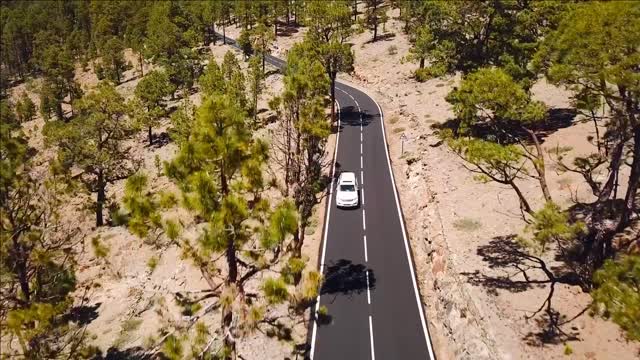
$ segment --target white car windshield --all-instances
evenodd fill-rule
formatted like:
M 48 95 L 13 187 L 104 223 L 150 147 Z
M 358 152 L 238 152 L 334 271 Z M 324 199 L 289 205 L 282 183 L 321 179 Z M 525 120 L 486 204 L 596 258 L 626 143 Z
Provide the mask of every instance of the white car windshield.
M 340 185 L 340 191 L 349 192 L 354 192 L 355 190 L 355 186 L 353 185 L 348 184 L 344 185 Z

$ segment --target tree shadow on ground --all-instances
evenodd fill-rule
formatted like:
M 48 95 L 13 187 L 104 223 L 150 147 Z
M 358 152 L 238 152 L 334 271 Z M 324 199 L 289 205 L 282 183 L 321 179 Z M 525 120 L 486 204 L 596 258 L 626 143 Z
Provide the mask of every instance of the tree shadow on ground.
M 284 37 L 289 37 L 299 32 L 299 28 L 300 26 L 291 21 L 290 21 L 288 25 L 287 23 L 282 21 L 278 21 L 277 28 L 277 36 Z
M 564 263 L 556 266 L 550 266 L 541 258 L 531 254 L 517 241 L 515 235 L 494 237 L 489 243 L 478 247 L 477 253 L 490 269 L 503 271 L 505 275 L 487 275 L 479 270 L 461 273 L 472 285 L 485 287 L 490 295 L 498 295 L 498 290 L 504 290 L 515 293 L 523 292 L 535 288 L 548 288 L 548 295 L 539 308 L 524 316 L 526 320 L 535 320 L 538 330 L 527 334 L 524 339 L 529 345 L 538 346 L 563 342 L 576 339 L 578 334 L 573 329 L 568 332 L 562 327 L 584 313 L 585 309 L 569 320 L 552 307 L 552 303 L 556 284 L 565 284 L 585 288 L 583 278 L 571 268 Z
M 372 39 L 365 42 L 365 44 L 369 44 L 378 42 L 383 41 L 388 41 L 393 40 L 396 36 L 396 34 L 394 33 L 387 33 L 379 35 L 378 35 L 375 40 Z
M 97 303 L 94 305 L 84 305 L 78 306 L 71 308 L 65 320 L 71 321 L 81 326 L 88 325 L 99 316 L 97 310 L 101 305 L 101 303 Z
M 164 355 L 160 354 L 150 356 L 146 354 L 146 351 L 141 347 L 135 347 L 124 349 L 119 349 L 115 347 L 112 347 L 107 350 L 105 354 L 100 354 L 94 357 L 92 360 L 152 360 L 162 360 L 167 359 Z
M 168 132 L 164 131 L 166 132 L 156 133 L 152 134 L 152 136 L 153 142 L 151 146 L 154 148 L 161 148 L 169 144 L 172 140 Z
M 324 275 L 325 279 L 321 291 L 322 295 L 338 294 L 350 296 L 354 294 L 360 294 L 368 289 L 374 289 L 376 281 L 373 271 L 362 264 L 354 264 L 349 260 L 341 259 L 336 262 L 328 265 Z M 367 280 L 368 273 L 368 282 Z
M 521 127 L 521 123 L 517 121 L 503 121 L 499 131 L 487 122 L 481 122 L 473 125 L 468 128 L 465 135 L 482 140 L 496 141 L 502 144 L 513 144 L 521 142 L 527 145 L 533 145 L 530 135 Z M 543 144 L 547 137 L 559 130 L 573 125 L 577 113 L 575 109 L 567 108 L 552 108 L 547 111 L 546 119 L 530 129 L 536 132 L 539 141 Z M 437 123 L 430 126 L 435 130 L 451 130 L 457 137 L 462 121 L 457 118 L 451 118 L 442 123 Z

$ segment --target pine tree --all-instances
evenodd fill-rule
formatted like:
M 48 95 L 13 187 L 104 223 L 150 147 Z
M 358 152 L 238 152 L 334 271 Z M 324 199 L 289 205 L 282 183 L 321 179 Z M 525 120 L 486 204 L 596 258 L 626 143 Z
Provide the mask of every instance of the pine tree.
M 594 299 L 593 308 L 594 312 L 611 319 L 621 327 L 626 333 L 627 338 L 631 340 L 636 340 L 640 339 L 640 324 L 637 319 L 640 318 L 640 256 L 636 255 L 625 255 L 616 260 L 607 260 L 601 269 L 597 271 L 594 277 L 594 282 L 597 287 L 592 293 Z
M 212 95 L 218 93 L 224 93 L 225 89 L 225 78 L 221 68 L 216 61 L 214 57 L 211 57 L 203 73 L 199 79 L 198 82 L 202 90 L 205 95 Z
M 247 103 L 245 88 L 246 86 L 246 80 L 236 56 L 232 51 L 229 51 L 225 54 L 221 68 L 225 81 L 225 94 L 229 95 L 241 109 L 246 109 Z
M 434 48 L 433 45 L 433 36 L 428 27 L 422 26 L 416 30 L 416 32 L 412 42 L 413 42 L 411 49 L 409 51 L 409 55 L 405 58 L 410 61 L 419 61 L 419 69 L 423 69 L 425 65 L 425 61 L 426 59 Z
M 175 91 L 175 87 L 170 83 L 169 78 L 165 72 L 154 70 L 146 75 L 137 85 L 134 93 L 136 98 L 132 109 L 135 119 L 148 130 L 148 137 L 149 145 L 153 145 L 153 139 L 152 128 L 157 125 L 161 117 L 166 116 L 166 111 L 162 103 L 164 98 L 168 97 Z
M 183 47 L 178 49 L 176 54 L 172 56 L 163 63 L 169 76 L 170 82 L 174 85 L 175 89 L 182 89 L 187 94 L 193 87 L 196 80 L 200 75 L 202 71 L 202 66 L 200 62 L 200 58 L 196 51 L 188 47 Z
M 332 107 L 331 112 L 332 121 L 335 121 L 335 85 L 338 72 L 349 72 L 353 70 L 354 56 L 349 45 L 345 41 L 351 33 L 351 21 L 349 8 L 344 2 L 336 1 L 327 1 L 325 2 L 311 2 L 308 7 L 306 16 L 309 30 L 305 39 L 305 48 L 308 55 L 320 60 L 331 82 L 330 91 Z
M 98 78 L 111 80 L 117 84 L 121 83 L 122 74 L 126 69 L 126 63 L 124 57 L 124 45 L 120 39 L 116 37 L 111 37 L 102 45 L 100 50 L 101 60 L 100 66 L 95 70 L 98 75 Z
M 522 83 L 527 90 L 536 76 L 528 66 L 542 39 L 558 25 L 559 20 L 570 5 L 566 2 L 529 1 L 525 2 L 515 2 L 507 0 L 483 0 L 441 1 L 427 0 L 422 3 L 419 10 L 411 14 L 413 27 L 407 30 L 414 31 L 426 26 L 433 38 L 428 59 L 431 65 L 421 72 L 423 79 L 461 71 L 468 73 L 483 67 L 492 66 L 502 67 L 511 76 L 518 81 L 527 80 L 527 84 Z
M 44 130 L 48 143 L 56 145 L 58 149 L 58 159 L 67 171 L 81 170 L 79 177 L 89 191 L 98 194 L 95 202 L 96 226 L 104 225 L 103 209 L 107 202 L 106 191 L 107 185 L 129 176 L 137 165 L 124 142 L 132 136 L 132 127 L 126 116 L 129 110 L 124 100 L 112 84 L 103 82 L 97 86 L 96 91 L 88 94 L 76 103 L 79 115 L 67 123 L 55 122 L 50 122 Z
M 193 129 L 195 122 L 195 106 L 187 98 L 176 111 L 171 114 L 170 118 L 172 126 L 169 130 L 169 134 L 172 140 L 173 140 L 180 146 L 189 139 L 194 129 Z
M 606 160 L 593 163 L 581 172 L 597 197 L 591 217 L 590 230 L 585 246 L 585 253 L 593 269 L 600 267 L 606 258 L 613 254 L 611 241 L 616 232 L 623 231 L 629 224 L 632 215 L 636 208 L 636 201 L 640 180 L 640 121 L 636 110 L 640 107 L 640 87 L 637 80 L 637 65 L 640 54 L 637 50 L 640 42 L 640 24 L 636 20 L 640 13 L 640 5 L 630 2 L 612 2 L 608 3 L 589 3 L 577 5 L 561 22 L 557 31 L 549 34 L 534 61 L 534 68 L 545 72 L 550 81 L 558 85 L 564 85 L 576 95 L 576 103 L 582 107 L 590 107 L 596 99 L 604 102 L 611 119 L 606 123 L 608 148 Z M 625 147 L 630 147 L 633 160 L 626 159 L 631 168 L 628 178 L 623 210 L 610 219 L 612 213 L 608 205 L 615 196 L 616 186 L 625 157 Z M 593 174 L 604 164 L 609 168 L 606 178 L 600 183 L 593 183 Z M 608 227 L 607 222 L 615 224 L 615 228 Z M 588 156 L 582 162 L 591 163 Z
M 373 31 L 373 36 L 372 41 L 374 42 L 378 40 L 378 27 L 380 24 L 384 24 L 388 21 L 388 17 L 386 14 L 386 6 L 384 0 L 366 0 L 364 1 L 366 8 L 363 20 L 361 26 L 369 29 Z
M 266 186 L 262 173 L 262 167 L 267 157 L 267 146 L 261 141 L 253 138 L 247 124 L 245 111 L 227 95 L 218 94 L 207 98 L 197 112 L 196 123 L 188 140 L 182 144 L 176 158 L 167 165 L 167 173 L 179 185 L 185 206 L 206 224 L 200 232 L 196 245 L 185 239 L 181 242 L 185 252 L 201 271 L 212 291 L 219 299 L 224 347 L 217 352 L 221 358 L 230 359 L 235 357 L 236 343 L 247 333 L 254 330 L 267 313 L 270 305 L 290 301 L 290 296 L 285 280 L 267 277 L 263 285 L 261 295 L 251 299 L 244 296 L 246 283 L 257 275 L 281 262 L 285 253 L 285 242 L 296 228 L 297 218 L 291 204 L 284 202 L 272 208 L 266 200 L 260 197 Z M 213 259 L 216 254 L 223 254 L 226 265 L 217 268 Z M 241 318 L 243 313 L 254 314 L 253 319 Z
M 262 71 L 265 72 L 265 66 L 266 56 L 271 52 L 270 48 L 272 44 L 275 39 L 275 36 L 265 24 L 260 22 L 251 30 L 250 37 L 251 47 L 254 52 L 261 58 L 262 64 Z
M 257 121 L 258 105 L 259 97 L 262 92 L 264 88 L 264 84 L 265 76 L 264 71 L 260 64 L 260 58 L 255 56 L 250 59 L 249 63 L 248 76 L 248 89 L 250 96 L 250 104 L 251 114 L 255 122 Z
M 71 103 L 82 95 L 79 85 L 75 81 L 75 70 L 72 56 L 67 48 L 54 44 L 46 47 L 38 56 L 36 61 L 44 76 L 43 83 L 40 90 L 41 105 L 40 109 L 45 119 L 49 118 L 51 112 L 54 112 L 57 118 L 61 120 L 65 118 L 62 106 L 65 103 Z M 65 100 L 68 96 L 69 101 Z
M 295 47 L 288 55 L 284 81 L 285 87 L 281 95 L 271 101 L 270 106 L 276 110 L 280 119 L 278 134 L 273 143 L 273 155 L 284 174 L 285 195 L 288 196 L 291 188 L 295 205 L 300 216 L 300 222 L 294 237 L 294 256 L 299 257 L 305 237 L 305 232 L 311 218 L 313 208 L 317 203 L 317 195 L 322 189 L 321 181 L 325 143 L 330 133 L 330 122 L 326 120 L 324 112 L 325 104 L 324 98 L 329 86 L 329 80 L 320 61 L 307 57 Z
M 32 120 L 36 113 L 36 105 L 27 94 L 23 92 L 20 97 L 19 101 L 16 104 L 16 109 L 15 109 L 17 117 L 20 122 L 24 122 Z
M 162 63 L 167 61 L 177 54 L 178 50 L 182 46 L 181 30 L 173 21 L 173 13 L 175 5 L 170 2 L 158 2 L 153 5 L 150 11 L 148 22 L 147 22 L 145 47 L 147 55 L 154 63 Z
M 71 359 L 90 358 L 95 352 L 85 346 L 87 334 L 84 327 L 72 323 L 69 311 L 73 302 L 71 294 L 77 286 L 74 269 L 74 247 L 78 241 L 78 229 L 62 226 L 58 212 L 61 195 L 57 190 L 56 178 L 45 181 L 31 176 L 33 149 L 28 149 L 27 140 L 18 128 L 8 131 L 10 115 L 4 113 L 0 126 L 0 212 L 0 271 L 3 280 L 0 285 L 0 296 L 3 306 L 0 312 L 0 324 L 4 336 L 16 338 L 18 346 L 3 348 L 3 356 L 30 359 Z
M 493 130 L 491 141 L 495 142 L 497 146 L 491 146 L 492 151 L 475 154 L 470 153 L 476 147 L 469 147 L 467 142 L 458 142 L 463 158 L 471 161 L 478 171 L 487 176 L 487 168 L 477 166 L 479 162 L 490 167 L 500 162 L 488 161 L 478 154 L 493 156 L 493 151 L 502 146 L 513 144 L 519 145 L 520 151 L 514 154 L 514 160 L 521 158 L 528 160 L 530 166 L 535 172 L 531 176 L 539 182 L 541 191 L 546 202 L 551 202 L 552 198 L 546 180 L 545 161 L 544 154 L 539 138 L 537 124 L 546 119 L 546 106 L 541 102 L 532 100 L 530 95 L 505 72 L 501 69 L 481 69 L 465 77 L 458 89 L 453 90 L 447 97 L 447 101 L 453 104 L 453 111 L 461 121 L 458 132 L 463 135 L 473 135 L 474 130 L 483 124 Z M 510 184 L 518 194 L 524 211 L 531 212 L 527 207 L 518 189 Z M 534 146 L 529 146 L 527 142 L 518 135 L 519 131 L 527 135 Z M 514 147 L 503 147 L 500 151 L 513 151 Z M 526 168 L 518 173 L 524 175 L 530 175 Z M 508 155 L 510 166 L 517 164 Z M 488 147 L 482 147 L 485 151 Z

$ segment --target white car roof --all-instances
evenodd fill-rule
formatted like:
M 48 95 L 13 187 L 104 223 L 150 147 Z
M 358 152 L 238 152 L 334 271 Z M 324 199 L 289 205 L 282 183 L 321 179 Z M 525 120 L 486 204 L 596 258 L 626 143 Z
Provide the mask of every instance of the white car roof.
M 351 172 L 344 172 L 340 174 L 339 181 L 342 183 L 355 183 L 356 177 L 355 178 L 355 173 Z

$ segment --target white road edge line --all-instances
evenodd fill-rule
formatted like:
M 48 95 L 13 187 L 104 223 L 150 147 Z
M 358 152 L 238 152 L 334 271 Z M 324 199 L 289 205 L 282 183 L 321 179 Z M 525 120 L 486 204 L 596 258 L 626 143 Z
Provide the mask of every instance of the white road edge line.
M 363 168 L 363 156 L 361 155 L 360 157 L 361 169 Z
M 320 265 L 320 274 L 323 274 L 325 259 L 327 243 L 328 228 L 330 217 L 330 212 L 332 205 L 332 199 L 335 174 L 335 166 L 337 158 L 337 154 L 339 143 L 339 137 L 340 133 L 339 130 L 336 134 L 336 140 L 332 165 L 331 179 L 327 209 L 324 233 L 323 246 Z M 313 359 L 314 355 L 317 330 L 317 320 L 315 320 L 312 331 L 312 337 L 310 353 L 310 358 Z M 340 126 L 340 104 L 336 99 L 338 120 L 338 130 Z M 320 305 L 320 293 L 317 298 L 315 309 L 315 314 L 318 313 Z
M 361 141 L 360 148 L 360 153 L 363 154 L 363 145 Z
M 362 199 L 361 203 L 362 201 L 362 205 L 365 205 L 365 201 L 364 190 L 362 190 L 361 195 Z
M 364 185 L 363 170 L 359 171 L 361 172 L 361 186 L 365 186 Z
M 369 324 L 370 336 L 371 348 L 371 352 L 372 360 L 375 360 L 374 341 L 373 336 L 372 317 L 373 316 L 369 315 Z
M 371 97 L 370 97 L 378 107 L 380 118 L 381 127 L 383 135 L 385 152 L 387 157 L 388 167 L 392 182 L 395 199 L 399 218 L 401 225 L 407 258 L 409 265 L 414 290 L 424 334 L 428 349 L 430 359 L 435 359 L 430 337 L 425 318 L 422 304 L 417 286 L 416 277 L 410 252 L 408 241 L 407 239 L 405 225 L 400 206 L 398 193 L 391 164 L 387 143 L 386 133 L 384 123 L 384 116 L 379 104 Z

